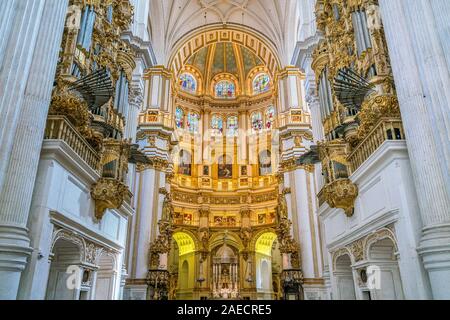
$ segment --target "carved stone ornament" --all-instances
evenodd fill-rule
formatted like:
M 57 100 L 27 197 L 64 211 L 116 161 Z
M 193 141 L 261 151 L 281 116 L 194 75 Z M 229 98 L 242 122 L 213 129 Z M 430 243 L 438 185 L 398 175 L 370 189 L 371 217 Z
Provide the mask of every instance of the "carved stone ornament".
M 323 194 L 326 202 L 333 208 L 338 208 L 343 209 L 348 217 L 353 216 L 354 212 L 354 204 L 356 199 L 358 195 L 358 188 L 351 180 L 347 179 L 339 179 L 325 186 L 323 190 Z
M 94 184 L 91 190 L 91 195 L 95 203 L 95 216 L 98 220 L 102 219 L 107 209 L 119 209 L 122 205 L 126 197 L 131 197 L 131 193 L 126 185 L 116 180 L 107 178 L 101 178 L 98 182 Z

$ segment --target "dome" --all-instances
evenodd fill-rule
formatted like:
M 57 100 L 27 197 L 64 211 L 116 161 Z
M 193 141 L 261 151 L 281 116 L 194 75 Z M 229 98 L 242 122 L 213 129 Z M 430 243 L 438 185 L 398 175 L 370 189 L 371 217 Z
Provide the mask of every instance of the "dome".
M 262 81 L 268 88 L 271 77 L 263 61 L 253 52 L 249 49 L 236 43 L 228 42 L 218 42 L 207 46 L 198 51 L 188 58 L 185 63 L 179 74 L 179 79 L 185 79 L 187 74 L 193 77 L 193 79 L 181 87 L 189 90 L 183 90 L 192 93 L 194 91 L 199 95 L 203 94 L 225 98 L 233 98 L 238 95 L 249 95 L 262 93 L 267 90 L 254 90 L 253 81 L 265 76 Z M 188 86 L 198 82 L 198 86 L 194 90 Z

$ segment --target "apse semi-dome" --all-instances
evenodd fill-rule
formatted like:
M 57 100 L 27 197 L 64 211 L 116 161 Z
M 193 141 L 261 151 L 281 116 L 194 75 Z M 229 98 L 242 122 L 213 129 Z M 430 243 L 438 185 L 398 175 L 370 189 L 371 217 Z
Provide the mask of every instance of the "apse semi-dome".
M 268 92 L 272 86 L 272 76 L 261 59 L 249 49 L 236 43 L 228 42 L 218 42 L 205 47 L 195 53 L 187 59 L 178 76 L 179 85 L 182 91 L 197 95 L 208 95 L 220 99 L 232 99 L 242 95 L 256 95 Z

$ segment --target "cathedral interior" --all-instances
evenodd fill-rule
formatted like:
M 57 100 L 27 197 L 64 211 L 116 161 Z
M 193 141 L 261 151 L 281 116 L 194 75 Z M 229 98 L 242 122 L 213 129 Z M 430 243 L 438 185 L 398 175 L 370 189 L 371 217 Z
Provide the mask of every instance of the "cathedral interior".
M 412 300 L 450 299 L 450 35 L 450 2 L 444 0 L 44 0 L 2 0 L 0 10 L 0 300 Z

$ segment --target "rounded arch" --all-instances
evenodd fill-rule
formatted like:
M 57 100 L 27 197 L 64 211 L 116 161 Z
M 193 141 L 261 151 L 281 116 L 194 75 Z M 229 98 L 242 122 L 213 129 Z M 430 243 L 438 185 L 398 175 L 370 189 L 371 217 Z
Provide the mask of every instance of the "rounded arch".
M 223 245 L 224 239 L 225 235 L 226 237 L 226 244 L 238 249 L 240 251 L 244 250 L 244 247 L 239 235 L 233 232 L 221 232 L 219 233 L 215 233 L 211 238 L 209 242 L 209 250 L 211 251 L 216 248 Z
M 179 255 L 181 256 L 194 252 L 198 251 L 199 245 L 198 239 L 197 238 L 191 231 L 182 229 L 175 230 L 175 231 L 173 235 L 173 238 L 177 244 L 179 251 Z
M 194 67 L 192 66 L 185 66 L 180 72 L 179 76 L 177 77 L 179 89 L 190 94 L 197 95 L 203 91 L 202 86 L 203 82 L 201 73 Z M 194 83 L 193 86 L 194 88 L 183 88 L 183 84 L 184 78 L 185 76 L 190 77 L 191 77 Z M 192 87 L 192 84 L 190 84 L 191 86 Z
M 337 263 L 338 259 L 346 255 L 349 257 L 351 264 L 351 265 L 355 264 L 355 259 L 353 255 L 349 249 L 345 247 L 344 247 L 334 253 L 333 256 L 332 260 L 333 264 L 333 268 L 335 271 L 337 267 Z
M 272 256 L 272 248 L 274 243 L 277 238 L 277 234 L 274 232 L 265 232 L 258 237 L 255 243 L 255 252 L 268 256 Z
M 398 249 L 397 240 L 393 231 L 387 228 L 384 228 L 370 235 L 366 238 L 365 244 L 365 248 L 364 252 L 365 254 L 365 258 L 368 259 L 370 258 L 370 251 L 372 246 L 381 241 L 388 239 L 392 241 L 394 251 L 398 253 Z
M 248 92 L 252 95 L 257 95 L 266 93 L 271 91 L 274 87 L 274 79 L 267 68 L 262 66 L 258 66 L 254 68 L 248 73 L 248 75 L 246 80 L 247 88 L 247 92 Z M 254 83 L 257 78 L 263 75 L 267 75 L 269 79 L 268 90 L 259 92 L 255 92 L 254 87 Z
M 267 233 L 272 233 L 276 235 L 276 230 L 273 228 L 265 228 L 258 231 L 258 232 L 254 234 L 249 245 L 249 248 L 254 251 L 256 250 L 256 244 L 259 238 L 263 235 Z
M 179 281 L 180 289 L 183 290 L 188 289 L 189 285 L 189 273 L 190 269 L 189 262 L 186 260 L 184 260 L 181 264 L 181 268 L 179 277 Z
M 245 26 L 229 24 L 224 28 L 222 24 L 216 24 L 193 31 L 180 38 L 174 45 L 171 50 L 172 54 L 168 63 L 168 68 L 172 69 L 178 75 L 190 57 L 205 47 L 220 42 L 231 42 L 245 47 L 257 55 L 264 63 L 272 78 L 282 66 L 276 48 L 270 40 L 264 35 L 258 31 Z
M 85 241 L 83 238 L 76 235 L 66 230 L 60 229 L 54 233 L 52 241 L 51 248 L 50 252 L 53 252 L 56 245 L 58 241 L 63 240 L 68 242 L 76 246 L 80 249 L 80 261 L 85 261 L 86 259 L 86 254 L 87 246 Z
M 228 73 L 222 73 L 217 75 L 212 79 L 210 87 L 210 92 L 211 96 L 218 98 L 216 94 L 217 92 L 216 88 L 219 83 L 226 82 L 232 83 L 234 87 L 234 92 L 232 97 L 230 98 L 234 98 L 241 94 L 239 86 L 239 82 L 236 76 L 233 75 Z

